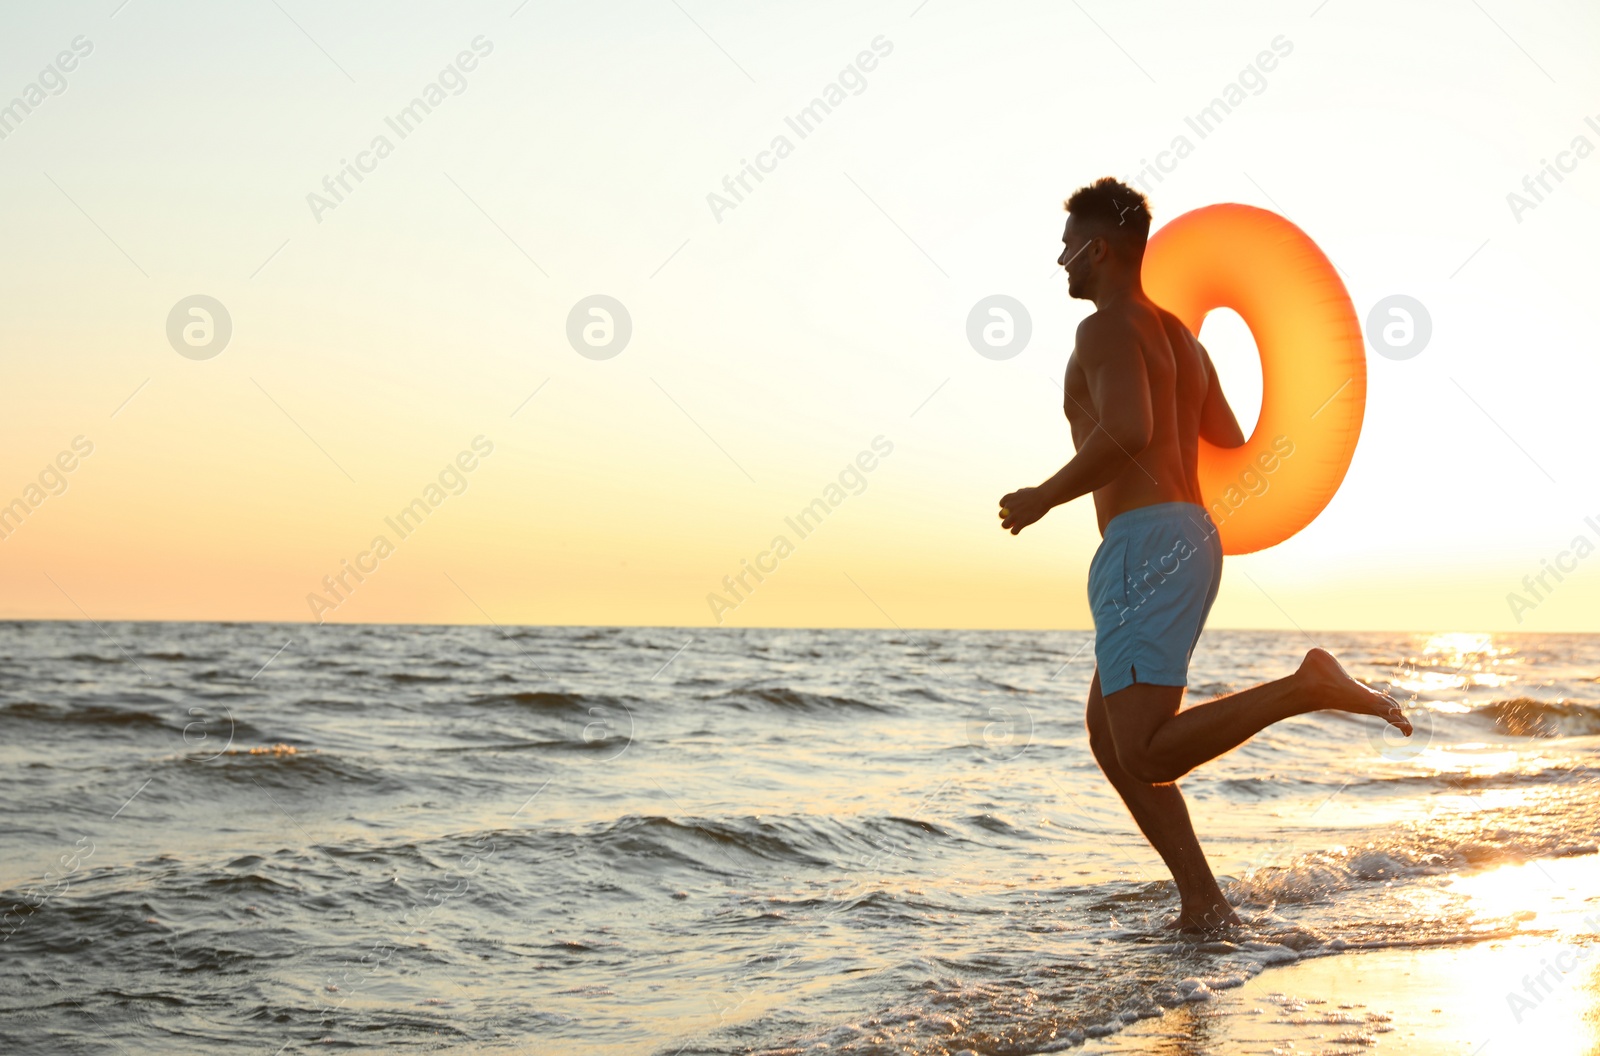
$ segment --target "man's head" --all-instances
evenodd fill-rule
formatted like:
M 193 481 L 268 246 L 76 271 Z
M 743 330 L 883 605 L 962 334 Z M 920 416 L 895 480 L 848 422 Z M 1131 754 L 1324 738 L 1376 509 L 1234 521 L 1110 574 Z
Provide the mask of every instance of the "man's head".
M 1063 235 L 1064 250 L 1057 261 L 1068 271 L 1070 295 L 1076 298 L 1094 299 L 1109 288 L 1128 283 L 1137 288 L 1151 217 L 1145 195 L 1110 177 L 1102 177 L 1091 184 L 1077 189 L 1064 203 L 1068 218 Z

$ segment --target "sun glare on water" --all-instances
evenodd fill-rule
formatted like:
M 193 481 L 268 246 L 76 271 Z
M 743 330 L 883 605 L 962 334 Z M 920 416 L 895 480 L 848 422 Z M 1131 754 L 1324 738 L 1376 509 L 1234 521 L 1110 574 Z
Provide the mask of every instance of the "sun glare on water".
M 1463 632 L 1446 632 L 1432 635 L 1423 643 L 1419 653 L 1400 662 L 1390 680 L 1395 687 L 1432 698 L 1445 697 L 1477 687 L 1498 688 L 1513 684 L 1518 676 L 1503 668 L 1516 650 L 1508 645 L 1497 645 L 1490 634 Z M 1441 705 L 1449 701 L 1434 701 Z
M 1525 938 L 1465 951 L 1459 962 L 1458 1005 L 1463 1021 L 1476 1019 L 1476 1036 L 1488 1039 L 1482 1046 L 1485 1056 L 1500 1053 L 1590 1054 L 1597 1051 L 1596 1023 L 1600 1023 L 1600 949 L 1595 944 L 1597 911 L 1591 895 L 1600 881 L 1600 858 L 1588 856 L 1514 863 L 1452 880 L 1451 890 L 1470 898 L 1475 916 L 1481 920 L 1518 920 L 1529 931 Z

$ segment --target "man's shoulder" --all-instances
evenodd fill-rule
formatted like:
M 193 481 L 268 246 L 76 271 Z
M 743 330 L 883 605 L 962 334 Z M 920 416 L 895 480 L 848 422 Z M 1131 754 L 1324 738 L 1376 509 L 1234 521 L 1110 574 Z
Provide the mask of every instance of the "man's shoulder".
M 1174 332 L 1183 336 L 1186 342 L 1196 340 L 1195 335 L 1177 315 L 1151 301 L 1150 308 L 1156 318 L 1161 324 L 1168 335 L 1169 340 Z
M 1130 339 L 1142 342 L 1146 338 L 1154 337 L 1153 323 L 1170 342 L 1175 333 L 1190 338 L 1194 336 L 1179 317 L 1151 301 L 1143 304 L 1130 302 L 1110 309 L 1099 309 L 1080 321 L 1076 334 L 1078 342 L 1098 346 L 1114 345 Z
M 1084 318 L 1078 325 L 1075 336 L 1075 352 L 1091 362 L 1114 353 L 1123 348 L 1130 342 L 1138 343 L 1138 326 L 1124 308 L 1114 309 L 1099 309 Z

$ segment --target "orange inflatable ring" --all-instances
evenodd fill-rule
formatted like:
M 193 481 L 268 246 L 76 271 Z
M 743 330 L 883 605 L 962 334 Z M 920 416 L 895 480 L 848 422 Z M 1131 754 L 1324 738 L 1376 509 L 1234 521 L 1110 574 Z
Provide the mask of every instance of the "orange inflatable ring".
M 1198 474 L 1203 501 L 1220 530 L 1224 554 L 1248 554 L 1280 543 L 1308 525 L 1333 498 L 1350 464 L 1363 420 L 1366 392 L 1364 340 L 1350 297 L 1330 261 L 1304 232 L 1280 215 L 1259 208 L 1233 203 L 1202 207 L 1175 218 L 1150 238 L 1141 269 L 1145 293 L 1197 334 L 1207 313 L 1220 306 L 1238 312 L 1253 335 L 1262 363 L 1262 407 L 1256 427 L 1242 448 L 1222 448 L 1200 439 Z

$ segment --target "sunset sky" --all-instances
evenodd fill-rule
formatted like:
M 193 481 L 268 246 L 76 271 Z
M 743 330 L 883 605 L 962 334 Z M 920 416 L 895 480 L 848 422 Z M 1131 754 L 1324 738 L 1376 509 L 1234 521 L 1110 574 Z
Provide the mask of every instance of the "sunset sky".
M 794 547 L 723 620 L 725 626 L 1089 627 L 1083 579 L 1099 535 L 1086 498 L 1013 538 L 995 526 L 999 495 L 1046 479 L 1073 454 L 1057 387 L 1085 302 L 1072 301 L 1056 265 L 1066 195 L 1100 175 L 1147 179 L 1156 227 L 1197 206 L 1234 200 L 1280 212 L 1306 231 L 1341 270 L 1359 318 L 1394 293 L 1416 297 L 1432 317 L 1432 340 L 1410 360 L 1369 354 L 1367 420 L 1344 487 L 1315 524 L 1273 550 L 1229 559 L 1212 627 L 1600 631 L 1600 552 L 1568 558 L 1561 582 L 1535 599 L 1522 582 L 1583 538 L 1600 548 L 1596 255 L 1600 237 L 1600 84 L 1591 50 L 1600 10 L 1578 0 L 1531 9 L 1508 3 L 1007 3 L 749 5 L 713 0 L 418 5 L 108 1 L 35 6 L 9 16 L 0 51 L 0 114 L 1 263 L 0 501 L 28 508 L 0 540 L 0 617 L 715 625 L 708 596 L 784 535 Z M 1248 430 L 1261 389 L 1248 329 L 1219 311 L 1201 331 Z M 980 357 L 966 337 L 968 310 L 993 293 L 1025 304 L 1033 336 L 1014 359 Z M 581 356 L 568 341 L 569 312 L 597 293 L 626 306 L 632 337 L 613 359 Z M 181 356 L 167 334 L 173 306 L 196 294 L 222 303 L 233 333 L 211 359 Z M 804 539 L 785 524 L 845 471 L 844 500 Z M 1202 139 L 1187 121 L 1237 82 L 1246 97 Z M 746 193 L 727 190 L 781 136 L 788 141 Z M 1183 134 L 1193 147 L 1156 181 L 1145 167 Z M 404 537 L 387 522 L 420 497 L 431 512 Z M 1524 182 L 1560 156 L 1566 171 L 1534 200 Z M 323 583 L 360 560 L 369 571 L 336 598 Z M 836 106 L 815 121 L 790 124 L 833 84 Z M 1252 65 L 1282 37 L 1270 71 Z M 1510 592 L 1537 603 L 1514 615 Z

